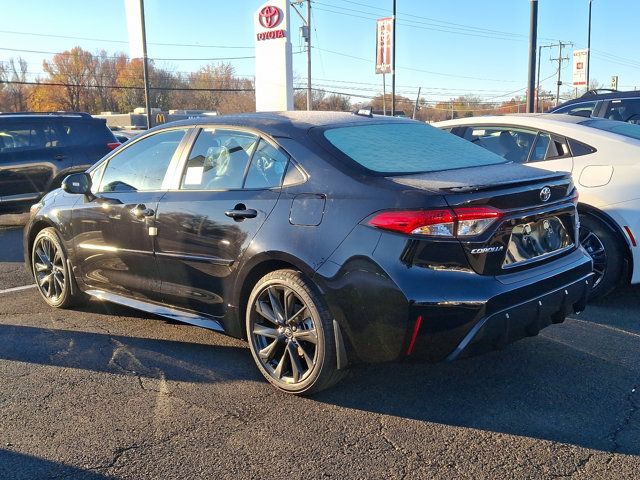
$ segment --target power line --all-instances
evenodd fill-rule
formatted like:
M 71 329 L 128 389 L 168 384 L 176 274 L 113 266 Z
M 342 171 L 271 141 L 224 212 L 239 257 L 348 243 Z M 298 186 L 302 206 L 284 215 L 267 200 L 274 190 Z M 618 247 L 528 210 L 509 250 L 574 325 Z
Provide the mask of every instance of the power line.
M 230 60 L 255 59 L 254 55 L 250 56 L 228 57 L 204 58 L 170 58 L 148 57 L 153 60 L 168 61 L 215 61 Z M 34 53 L 50 55 L 75 56 L 74 52 L 56 52 L 36 50 L 23 49 L 0 47 L 0 50 L 25 53 Z M 97 53 L 96 57 L 103 58 L 118 59 L 129 57 L 125 55 L 117 56 L 102 56 Z M 89 51 L 82 50 L 91 54 Z M 293 53 L 299 53 L 298 51 Z
M 30 32 L 24 32 L 5 30 L 0 30 L 0 33 L 43 37 L 91 41 L 97 41 L 107 43 L 127 44 L 130 42 L 123 40 L 118 40 L 77 36 L 72 36 L 53 34 L 49 34 Z M 241 46 L 219 45 L 187 44 L 179 43 L 148 42 L 148 44 L 153 45 L 166 46 L 185 47 L 208 48 L 240 49 L 254 49 L 254 46 Z
M 397 69 L 400 69 L 414 71 L 436 75 L 448 77 L 487 81 L 503 82 L 508 83 L 515 83 L 518 81 L 500 79 L 482 78 L 478 77 L 458 75 L 454 74 L 431 71 L 408 67 L 397 66 Z M 370 63 L 376 62 L 372 59 L 360 57 L 326 49 L 320 49 L 317 47 L 313 47 L 317 50 L 319 50 L 337 55 L 360 60 Z
M 40 82 L 18 81 L 10 81 L 0 80 L 0 84 L 14 84 L 23 85 L 46 86 L 74 87 L 77 88 L 97 88 L 112 89 L 135 90 L 144 90 L 144 87 L 140 86 L 105 85 L 93 84 L 78 84 L 59 82 Z M 252 88 L 209 88 L 187 87 L 150 87 L 150 90 L 190 91 L 207 91 L 230 92 L 250 92 L 255 90 Z
M 254 55 L 250 56 L 226 57 L 204 58 L 175 58 L 153 57 L 148 58 L 152 60 L 169 61 L 217 61 L 234 60 L 255 59 Z M 56 52 L 36 50 L 21 49 L 0 47 L 0 50 L 27 53 L 34 53 L 50 55 L 75 56 L 74 52 Z M 85 50 L 82 51 L 89 53 L 96 58 L 104 58 L 115 59 L 130 58 L 126 55 L 116 56 L 105 56 L 98 54 L 93 54 Z M 297 54 L 304 52 L 302 51 L 291 52 Z
M 398 12 L 398 17 L 400 21 L 416 23 L 437 28 L 431 28 L 432 30 L 450 33 L 468 34 L 483 34 L 477 36 L 492 35 L 492 38 L 497 36 L 504 37 L 511 37 L 515 39 L 518 37 L 526 37 L 526 35 L 518 34 L 496 30 L 488 29 L 439 20 L 431 18 L 408 13 Z M 343 6 L 315 1 L 315 3 L 332 8 L 369 15 L 378 15 L 372 12 L 368 12 L 361 10 L 348 8 Z M 345 1 L 345 3 L 362 6 L 386 12 L 386 9 L 371 6 L 356 2 L 349 1 Z M 420 20 L 411 20 L 412 18 Z
M 433 24 L 414 20 L 403 19 L 397 21 L 398 25 L 417 29 L 442 32 L 467 36 L 500 40 L 523 41 L 527 39 L 505 36 L 492 35 L 484 32 L 474 33 L 471 31 L 460 31 L 450 29 L 455 27 L 445 28 L 445 26 L 427 26 Z M 314 7 L 318 10 L 351 17 L 368 20 L 375 20 L 376 16 L 372 13 L 333 5 L 329 7 L 339 9 L 334 10 L 318 7 Z M 349 13 L 347 12 L 356 12 L 361 14 Z

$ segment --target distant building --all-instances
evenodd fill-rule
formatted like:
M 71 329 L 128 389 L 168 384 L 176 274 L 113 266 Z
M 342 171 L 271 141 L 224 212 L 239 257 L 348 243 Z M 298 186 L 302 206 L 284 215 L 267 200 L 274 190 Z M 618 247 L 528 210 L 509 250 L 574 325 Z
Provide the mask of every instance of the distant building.
M 131 113 L 102 112 L 93 116 L 97 118 L 102 118 L 106 120 L 108 126 L 113 129 L 132 130 L 140 130 L 146 129 L 147 123 L 146 116 L 146 109 L 142 107 L 138 107 Z M 198 110 L 170 110 L 166 112 L 156 108 L 151 108 L 152 115 L 151 122 L 152 126 L 174 121 L 217 115 L 218 111 Z

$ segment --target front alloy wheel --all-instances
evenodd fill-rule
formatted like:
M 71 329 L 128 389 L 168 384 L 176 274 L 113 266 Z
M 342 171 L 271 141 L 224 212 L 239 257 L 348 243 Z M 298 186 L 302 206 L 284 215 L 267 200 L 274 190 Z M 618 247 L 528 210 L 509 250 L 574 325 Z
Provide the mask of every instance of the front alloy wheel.
M 331 319 L 320 294 L 315 287 L 299 272 L 291 270 L 280 270 L 266 275 L 256 284 L 249 298 L 246 323 L 247 335 L 251 351 L 258 368 L 268 381 L 278 388 L 287 392 L 299 394 L 314 392 L 331 386 L 342 377 L 342 372 L 337 370 L 335 340 L 331 327 Z
M 65 266 L 61 250 L 53 241 L 49 236 L 42 236 L 35 242 L 33 252 L 34 252 L 33 265 L 35 279 L 40 292 L 48 302 L 55 303 L 59 301 L 65 290 L 66 282 Z
M 50 227 L 42 230 L 38 233 L 34 240 L 31 252 L 31 258 L 32 270 L 36 285 L 41 295 L 48 304 L 54 307 L 63 308 L 69 307 L 82 302 L 84 298 L 82 293 L 78 291 L 75 281 L 68 266 L 66 253 L 55 229 Z

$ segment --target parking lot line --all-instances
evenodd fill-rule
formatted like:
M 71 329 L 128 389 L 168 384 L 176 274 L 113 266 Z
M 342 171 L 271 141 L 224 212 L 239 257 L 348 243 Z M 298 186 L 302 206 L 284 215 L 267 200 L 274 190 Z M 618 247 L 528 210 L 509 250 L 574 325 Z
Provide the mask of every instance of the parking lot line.
M 35 284 L 31 284 L 29 285 L 21 286 L 0 290 L 0 294 L 2 294 L 14 292 L 29 289 L 34 288 L 37 286 Z

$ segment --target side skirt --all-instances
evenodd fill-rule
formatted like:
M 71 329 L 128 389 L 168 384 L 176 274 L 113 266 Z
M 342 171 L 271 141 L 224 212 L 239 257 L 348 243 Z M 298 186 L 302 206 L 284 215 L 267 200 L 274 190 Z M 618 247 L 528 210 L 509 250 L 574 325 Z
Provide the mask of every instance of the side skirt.
M 224 333 L 224 329 L 220 322 L 188 312 L 161 305 L 134 299 L 96 289 L 85 290 L 86 294 L 101 300 L 107 301 L 150 313 L 185 323 Z

